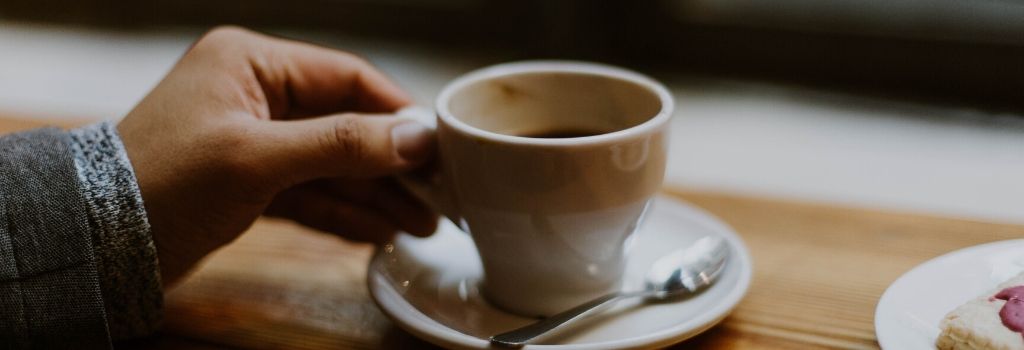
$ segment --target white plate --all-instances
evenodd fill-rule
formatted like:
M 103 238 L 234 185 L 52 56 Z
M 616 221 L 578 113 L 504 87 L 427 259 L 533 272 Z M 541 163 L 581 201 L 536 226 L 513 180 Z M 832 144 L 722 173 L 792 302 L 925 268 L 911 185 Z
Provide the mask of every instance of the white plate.
M 659 347 L 678 342 L 696 335 L 721 321 L 736 305 L 745 294 L 751 279 L 751 261 L 746 246 L 732 230 L 709 214 L 692 206 L 667 197 L 658 197 L 654 201 L 642 225 L 632 239 L 623 288 L 638 288 L 642 283 L 642 277 L 654 259 L 708 235 L 723 236 L 732 248 L 729 264 L 716 284 L 695 297 L 680 301 L 641 305 L 639 300 L 624 301 L 602 314 L 591 318 L 537 344 L 528 345 L 524 349 L 610 349 Z M 402 234 L 393 244 L 384 246 L 373 258 L 369 267 L 368 280 L 371 295 L 384 312 L 403 328 L 418 337 L 447 348 L 489 349 L 488 337 L 536 321 L 503 312 L 492 307 L 480 296 L 477 287 L 481 277 L 479 258 L 469 237 L 445 220 L 436 234 L 425 240 Z
M 999 284 L 1024 270 L 1024 240 L 1008 240 L 964 248 L 927 261 L 906 273 L 890 285 L 880 300 L 875 313 L 875 329 L 880 346 L 884 349 L 914 350 L 919 349 L 934 349 L 936 339 L 940 333 L 939 324 L 944 316 L 958 306 L 994 288 Z

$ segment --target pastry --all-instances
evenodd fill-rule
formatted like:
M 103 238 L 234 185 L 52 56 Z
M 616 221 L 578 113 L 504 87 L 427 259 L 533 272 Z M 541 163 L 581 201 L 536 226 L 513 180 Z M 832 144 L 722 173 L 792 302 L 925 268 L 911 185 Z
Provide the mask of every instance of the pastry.
M 1015 350 L 1024 350 L 1024 300 L 1024 272 L 999 285 L 999 287 L 958 307 L 948 314 L 940 323 L 941 333 L 936 342 L 937 348 L 941 350 L 952 349 L 958 350 L 965 349 L 980 350 L 984 349 Z

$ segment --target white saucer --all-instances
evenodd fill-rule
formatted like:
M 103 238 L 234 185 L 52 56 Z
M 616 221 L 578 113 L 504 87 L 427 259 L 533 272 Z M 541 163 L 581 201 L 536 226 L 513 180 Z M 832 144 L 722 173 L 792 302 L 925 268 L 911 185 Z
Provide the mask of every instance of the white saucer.
M 661 347 L 695 336 L 719 322 L 734 308 L 747 291 L 751 277 L 751 259 L 743 242 L 731 229 L 706 212 L 674 199 L 662 196 L 655 199 L 642 225 L 632 239 L 623 288 L 639 288 L 646 270 L 656 258 L 708 235 L 723 236 L 732 247 L 731 256 L 727 267 L 716 284 L 693 298 L 672 302 L 641 305 L 639 300 L 624 301 L 608 311 L 578 324 L 536 345 L 528 345 L 524 349 L 608 349 Z M 444 219 L 436 235 L 423 239 L 403 235 L 376 253 L 369 266 L 368 281 L 371 294 L 383 311 L 405 330 L 434 344 L 448 348 L 489 349 L 488 337 L 536 321 L 503 312 L 492 307 L 482 298 L 477 288 L 482 275 L 479 259 L 470 238 Z
M 944 316 L 958 306 L 994 288 L 999 284 L 1024 270 L 1024 240 L 1008 240 L 964 248 L 927 261 L 906 273 L 890 285 L 880 300 L 875 313 L 876 336 L 882 349 L 934 349 L 936 339 L 940 333 L 939 324 Z

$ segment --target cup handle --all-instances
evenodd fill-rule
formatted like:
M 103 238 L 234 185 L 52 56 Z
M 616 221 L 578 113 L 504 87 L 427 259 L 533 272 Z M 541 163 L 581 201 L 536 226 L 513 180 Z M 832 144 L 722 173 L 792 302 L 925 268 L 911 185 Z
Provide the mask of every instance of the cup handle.
M 439 170 L 433 170 L 427 171 L 418 170 L 401 174 L 396 176 L 397 181 L 412 194 L 424 202 L 435 211 L 446 217 L 458 227 L 462 228 L 461 221 L 461 216 L 458 211 L 451 193 L 445 186 Z M 436 116 L 432 110 L 423 106 L 413 105 L 401 109 L 395 113 L 397 117 L 416 121 L 427 126 L 432 129 L 436 130 L 437 121 Z

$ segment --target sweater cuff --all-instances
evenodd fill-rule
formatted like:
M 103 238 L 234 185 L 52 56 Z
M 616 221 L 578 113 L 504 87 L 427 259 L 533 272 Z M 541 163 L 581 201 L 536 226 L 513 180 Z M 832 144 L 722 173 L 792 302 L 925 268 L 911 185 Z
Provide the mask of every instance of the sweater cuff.
M 139 188 L 129 159 L 114 124 L 110 122 L 103 122 L 70 131 L 75 166 L 87 203 L 89 222 L 96 259 L 100 285 L 112 338 L 121 339 L 140 337 L 155 332 L 162 317 L 163 296 L 156 251 Z

